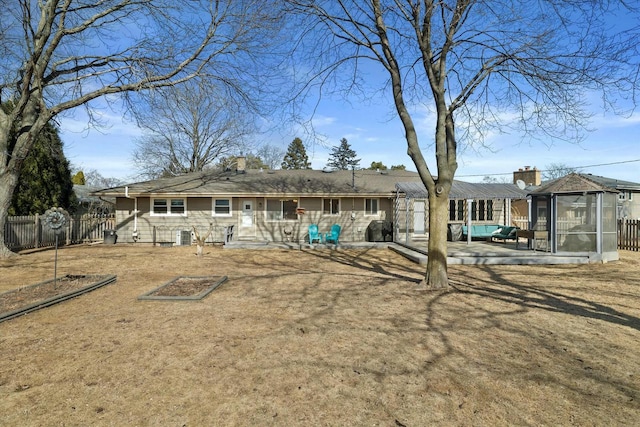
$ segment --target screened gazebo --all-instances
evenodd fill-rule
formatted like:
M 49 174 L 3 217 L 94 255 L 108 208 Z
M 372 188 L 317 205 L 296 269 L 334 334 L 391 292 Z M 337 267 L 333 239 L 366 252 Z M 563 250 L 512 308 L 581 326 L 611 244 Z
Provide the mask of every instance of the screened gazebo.
M 548 234 L 549 246 L 552 253 L 561 254 L 585 254 L 593 261 L 618 260 L 617 243 L 617 220 L 616 215 L 617 191 L 603 186 L 583 175 L 573 173 L 543 185 L 530 193 L 531 200 L 530 227 L 535 230 L 546 230 Z
M 527 192 L 514 184 L 498 183 L 469 183 L 455 180 L 449 195 L 449 224 L 466 224 L 471 223 L 498 224 L 508 225 L 512 223 L 512 214 L 514 210 L 511 202 L 519 199 L 526 207 Z M 394 237 L 395 241 L 407 243 L 411 240 L 428 238 L 428 191 L 422 183 L 412 182 L 401 182 L 396 184 L 396 197 L 394 219 Z M 527 215 L 525 207 L 523 212 L 517 212 L 521 215 Z

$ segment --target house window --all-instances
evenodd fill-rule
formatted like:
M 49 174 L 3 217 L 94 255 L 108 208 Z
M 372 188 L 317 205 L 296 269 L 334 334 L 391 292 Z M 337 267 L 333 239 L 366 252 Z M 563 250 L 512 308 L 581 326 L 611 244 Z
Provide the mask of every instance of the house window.
M 631 201 L 632 199 L 632 192 L 630 191 L 620 191 L 618 194 L 618 200 L 621 201 Z
M 471 211 L 470 213 L 472 221 L 492 221 L 494 217 L 493 208 L 493 200 L 481 200 L 473 201 L 471 205 Z M 452 221 L 465 221 L 465 210 L 466 200 L 459 199 L 461 200 L 451 200 L 449 206 L 449 219 Z
M 465 204 L 465 200 L 458 200 L 457 203 L 457 220 L 462 221 L 464 220 Z
M 180 215 L 182 216 L 186 215 L 186 200 L 183 198 L 157 198 L 152 200 L 152 208 L 151 215 Z
M 267 216 L 267 220 L 271 221 L 286 220 L 297 220 L 297 213 L 298 203 L 297 199 L 267 199 L 266 204 Z
M 231 208 L 231 199 L 214 199 L 213 204 L 213 216 L 231 216 L 232 213 Z
M 326 215 L 339 215 L 340 211 L 340 200 L 331 198 L 332 199 L 323 199 L 323 213 Z
M 378 208 L 379 200 L 377 199 L 371 199 L 367 198 L 366 200 L 365 198 L 365 215 L 369 215 L 370 216 L 379 214 L 379 206 Z
M 464 215 L 465 209 L 465 200 L 450 200 L 449 205 L 449 221 L 464 221 L 465 219 Z

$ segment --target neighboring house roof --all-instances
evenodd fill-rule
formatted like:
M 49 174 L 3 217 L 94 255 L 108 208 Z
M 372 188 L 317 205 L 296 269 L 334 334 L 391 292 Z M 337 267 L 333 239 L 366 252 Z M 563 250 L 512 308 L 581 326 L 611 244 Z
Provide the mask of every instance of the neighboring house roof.
M 516 184 L 500 183 L 471 183 L 454 180 L 451 190 L 449 194 L 449 199 L 523 199 L 527 197 L 527 192 L 521 189 Z M 428 198 L 428 192 L 422 182 L 399 182 L 396 186 L 397 190 L 405 194 L 409 198 Z
M 605 185 L 593 179 L 593 176 L 576 173 L 572 173 L 563 177 L 544 183 L 536 189 L 530 192 L 530 194 L 537 195 L 560 194 L 564 194 L 590 192 L 617 192 L 616 188 Z
M 600 184 L 606 187 L 611 188 L 618 190 L 636 191 L 640 191 L 640 183 L 636 183 L 628 181 L 620 180 L 589 174 L 579 174 L 586 177 L 591 180 Z
M 73 190 L 78 200 L 81 204 L 101 203 L 105 202 L 108 203 L 115 204 L 115 198 L 100 198 L 95 194 L 99 189 L 99 187 L 84 185 L 74 184 Z
M 173 177 L 130 184 L 94 192 L 93 194 L 99 196 L 123 197 L 182 196 L 242 196 L 275 197 L 308 195 L 321 196 L 325 195 L 338 196 L 378 196 L 385 195 L 392 196 L 395 192 L 395 184 L 400 181 L 420 181 L 419 175 L 415 172 L 396 170 L 377 171 L 373 170 L 339 171 L 305 170 L 247 170 L 243 172 L 229 171 L 222 172 L 218 171 L 194 173 Z

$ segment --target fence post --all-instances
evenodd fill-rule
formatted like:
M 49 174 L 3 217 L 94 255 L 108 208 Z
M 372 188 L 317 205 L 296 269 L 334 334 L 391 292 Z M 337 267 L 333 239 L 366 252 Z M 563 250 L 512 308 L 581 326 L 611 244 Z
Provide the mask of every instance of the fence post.
M 41 236 L 40 223 L 39 214 L 35 213 L 34 224 L 34 236 L 35 242 L 34 240 L 34 245 L 35 249 L 40 247 Z
M 66 241 L 66 245 L 69 246 L 70 245 L 72 240 L 71 238 L 72 236 L 71 235 L 73 231 L 74 220 L 73 216 L 70 216 L 69 218 L 69 222 L 67 225 Z

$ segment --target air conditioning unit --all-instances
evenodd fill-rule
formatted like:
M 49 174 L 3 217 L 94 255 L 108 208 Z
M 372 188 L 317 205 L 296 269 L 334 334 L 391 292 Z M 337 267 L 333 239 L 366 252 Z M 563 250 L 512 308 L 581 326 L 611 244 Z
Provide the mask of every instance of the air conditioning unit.
M 176 232 L 176 239 L 175 244 L 178 246 L 190 246 L 191 244 L 191 231 L 180 230 Z

